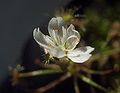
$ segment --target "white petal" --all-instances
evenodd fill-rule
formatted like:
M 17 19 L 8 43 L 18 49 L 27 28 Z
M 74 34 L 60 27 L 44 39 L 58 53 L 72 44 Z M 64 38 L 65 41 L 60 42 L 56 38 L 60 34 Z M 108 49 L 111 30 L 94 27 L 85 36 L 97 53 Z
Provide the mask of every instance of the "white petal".
M 45 39 L 48 44 L 48 45 L 52 46 L 56 46 L 55 42 L 52 40 L 52 38 L 47 35 L 46 34 Z
M 62 17 L 56 17 L 55 19 L 55 17 L 51 19 L 48 25 L 48 30 L 50 35 L 57 44 L 61 44 L 62 42 L 63 35 L 62 26 L 64 26 L 64 19 L 63 21 Z
M 68 38 L 67 31 L 63 25 L 62 27 L 63 35 L 62 41 L 64 44 L 67 38 Z
M 88 60 L 91 56 L 91 54 L 80 54 L 82 55 L 72 56 L 68 55 L 68 58 L 72 60 L 73 62 L 78 63 L 82 63 Z
M 62 26 L 64 26 L 64 21 L 62 17 L 55 17 L 57 18 L 53 17 L 50 21 L 48 25 L 48 30 L 51 37 L 55 34 L 54 33 L 53 30 L 57 32 L 59 36 L 62 36 L 63 35 L 62 30 Z
M 54 30 L 61 30 L 62 28 L 63 25 L 64 27 L 64 21 L 62 17 L 55 17 L 57 18 L 53 17 L 49 22 L 48 26 L 48 30 L 51 30 L 49 31 Z M 48 33 L 51 35 L 51 32 Z
M 51 48 L 47 50 L 51 56 L 59 58 L 61 58 L 65 56 L 65 52 L 61 50 L 61 49 L 57 47 L 52 47 L 54 48 Z
M 73 50 L 79 42 L 79 39 L 74 35 L 70 35 L 72 36 L 68 37 L 66 41 L 64 46 L 67 51 Z
M 76 31 L 74 26 L 72 24 L 68 27 L 67 31 L 68 35 L 68 37 L 72 35 L 74 35 L 78 37 L 80 40 L 80 35 L 78 31 Z
M 87 47 L 81 47 L 77 49 L 80 50 L 84 55 L 84 53 L 87 54 L 91 53 L 94 49 L 94 48 L 90 46 L 85 46 Z
M 41 46 L 45 48 L 48 48 L 48 45 L 45 39 L 45 35 L 43 34 L 41 34 L 43 33 L 39 31 L 39 27 L 38 29 L 35 28 L 33 32 L 33 36 L 36 42 Z
M 89 46 L 85 46 L 87 47 L 83 47 L 77 48 L 69 52 L 71 56 L 76 56 L 80 54 L 89 54 L 90 53 L 95 49 Z
M 77 48 L 73 50 L 68 52 L 67 54 L 68 58 L 72 60 L 74 62 L 78 63 L 82 63 L 86 61 L 90 58 L 91 54 L 88 54 L 94 50 L 95 49 L 89 46 L 86 47 L 83 47 Z
M 86 53 L 91 53 L 94 49 L 94 48 L 90 46 L 86 46 L 87 50 Z

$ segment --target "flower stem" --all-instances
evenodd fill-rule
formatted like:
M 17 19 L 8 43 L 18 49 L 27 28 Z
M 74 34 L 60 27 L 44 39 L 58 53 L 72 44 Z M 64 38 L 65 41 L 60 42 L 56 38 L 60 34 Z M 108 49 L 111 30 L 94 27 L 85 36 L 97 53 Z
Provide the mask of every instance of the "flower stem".
M 29 72 L 18 73 L 19 78 L 30 77 L 41 75 L 53 74 L 58 73 L 62 73 L 62 71 L 58 70 L 59 71 L 55 70 L 57 71 L 53 70 L 47 69 L 49 70 L 40 70 Z
M 64 81 L 70 77 L 71 77 L 71 74 L 69 73 L 67 73 L 65 74 L 56 80 L 54 80 L 54 81 L 49 83 L 49 84 L 46 85 L 37 89 L 34 93 L 43 93 L 54 87 Z
M 78 77 L 83 81 L 89 84 L 90 84 L 90 85 L 102 90 L 107 93 L 107 90 L 103 87 L 95 82 L 89 78 L 81 74 L 78 74 Z
M 75 76 L 74 76 L 74 82 L 73 80 L 74 85 L 75 93 L 80 93 L 79 86 L 77 81 L 77 77 Z

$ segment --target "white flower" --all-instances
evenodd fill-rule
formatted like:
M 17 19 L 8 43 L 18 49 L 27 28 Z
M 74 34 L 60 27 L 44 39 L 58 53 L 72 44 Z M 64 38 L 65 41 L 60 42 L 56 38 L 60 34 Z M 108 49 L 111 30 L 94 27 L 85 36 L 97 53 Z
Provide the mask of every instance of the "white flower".
M 75 50 L 76 45 L 78 44 L 80 40 L 80 36 L 79 32 L 75 30 L 75 27 L 71 24 L 67 29 L 64 25 L 64 20 L 60 17 L 56 17 L 55 19 L 55 17 L 51 19 L 48 25 L 48 29 L 50 36 L 46 35 L 44 35 L 41 31 L 40 32 L 38 27 L 38 29 L 34 29 L 34 30 L 33 34 L 34 38 L 38 44 L 47 50 L 50 55 L 54 57 L 61 58 L 66 56 L 67 57 L 74 62 L 78 63 L 82 63 L 89 59 L 91 55 L 90 52 L 91 52 L 95 49 L 89 46 L 77 48 Z

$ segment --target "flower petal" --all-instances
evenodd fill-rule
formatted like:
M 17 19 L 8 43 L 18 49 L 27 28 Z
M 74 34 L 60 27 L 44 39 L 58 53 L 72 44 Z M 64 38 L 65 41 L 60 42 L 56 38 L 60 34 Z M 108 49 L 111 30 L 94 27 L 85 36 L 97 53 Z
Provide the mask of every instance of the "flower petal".
M 85 46 L 87 47 L 83 47 L 77 48 L 69 52 L 71 55 L 72 56 L 76 56 L 80 54 L 89 54 L 90 53 L 95 49 L 89 46 Z
M 68 37 L 72 35 L 74 35 L 78 37 L 80 40 L 80 35 L 78 31 L 76 31 L 74 26 L 72 24 L 68 27 L 67 31 L 68 35 Z
M 87 54 L 91 53 L 94 49 L 94 48 L 90 46 L 85 46 L 87 47 L 80 47 L 79 50 L 83 53 Z
M 66 41 L 64 46 L 67 52 L 68 51 L 73 50 L 79 42 L 79 39 L 74 35 L 70 35 L 72 36 L 68 37 Z
M 94 48 L 90 46 L 86 46 L 87 50 L 86 53 L 92 53 L 90 52 L 94 51 L 95 48 Z
M 67 53 L 67 57 L 73 61 L 73 62 L 78 63 L 82 63 L 88 60 L 91 56 L 91 54 L 75 54 L 75 51 L 74 54 L 69 53 L 68 55 Z M 75 55 L 76 55 L 76 56 L 75 57 Z
M 68 52 L 67 54 L 68 58 L 69 58 L 74 62 L 78 63 L 82 63 L 88 60 L 91 56 L 91 54 L 88 54 L 94 50 L 95 49 L 89 46 L 85 46 L 87 47 L 83 47 L 77 48 L 73 50 Z
M 36 42 L 41 46 L 45 48 L 48 48 L 48 45 L 45 39 L 45 35 L 41 33 L 43 32 L 39 31 L 39 27 L 38 29 L 35 28 L 33 32 L 33 36 Z
M 62 39 L 62 43 L 65 43 L 66 39 L 68 38 L 67 31 L 63 25 L 62 28 L 63 34 Z
M 57 44 L 61 44 L 63 42 L 61 42 L 63 35 L 62 26 L 64 26 L 64 19 L 63 21 L 62 17 L 56 17 L 55 19 L 55 17 L 51 19 L 48 25 L 48 30 L 50 35 Z
M 62 17 L 55 17 L 57 18 L 53 17 L 49 22 L 48 27 L 49 34 L 51 35 L 51 30 L 61 30 L 62 28 L 63 25 L 64 27 L 64 21 Z
M 45 38 L 45 39 L 48 44 L 48 45 L 52 46 L 56 46 L 56 44 L 52 39 L 50 36 L 46 35 Z
M 53 47 L 48 49 L 47 50 L 51 56 L 59 58 L 61 58 L 65 56 L 65 52 L 59 48 L 57 47 Z

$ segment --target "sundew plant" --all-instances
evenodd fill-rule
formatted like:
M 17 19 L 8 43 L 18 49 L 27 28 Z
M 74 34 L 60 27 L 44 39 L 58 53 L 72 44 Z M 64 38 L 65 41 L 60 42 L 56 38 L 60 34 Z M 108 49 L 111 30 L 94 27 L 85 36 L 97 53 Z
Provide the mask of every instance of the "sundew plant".
M 69 92 L 61 92 L 62 90 L 56 91 L 59 91 L 54 93 L 120 93 L 120 15 L 120 11 L 119 4 L 119 0 L 115 2 L 116 1 L 109 0 L 113 2 L 111 7 L 106 1 L 108 0 L 95 0 L 91 6 L 87 6 L 84 10 L 84 14 L 79 13 L 79 7 L 73 8 L 69 10 L 63 8 L 61 11 L 57 10 L 55 16 L 45 25 L 48 25 L 47 29 L 48 35 L 42 33 L 45 31 L 40 28 L 36 28 L 32 31 L 32 37 L 34 41 L 39 48 L 39 49 L 44 51 L 43 58 L 44 59 L 37 64 L 41 69 L 34 69 L 30 71 L 25 71 L 25 68 L 18 64 L 15 69 L 12 70 L 12 85 L 17 86 L 21 89 L 25 90 L 25 93 L 49 93 L 49 91 L 54 90 L 60 85 L 63 85 L 63 91 L 69 90 Z M 27 86 L 31 84 L 32 81 L 37 85 L 37 89 L 32 86 L 32 88 Z M 70 85 L 73 87 L 68 89 L 65 83 L 68 79 L 72 81 L 67 82 L 68 87 Z M 56 79 L 51 80 L 50 76 L 54 76 L 59 75 Z M 40 79 L 40 83 L 45 80 L 46 84 L 42 84 L 38 85 Z M 77 10 L 79 14 L 75 14 Z M 46 75 L 47 79 L 43 77 Z M 36 77 L 38 78 L 36 83 Z M 29 81 L 26 83 L 27 79 Z
M 61 83 L 67 79 L 71 77 L 73 78 L 73 84 L 74 92 L 76 93 L 80 93 L 80 90 L 78 82 L 79 79 L 92 86 L 99 89 L 104 92 L 107 92 L 107 88 L 106 90 L 104 87 L 93 81 L 90 75 L 91 74 L 101 74 L 108 73 L 105 71 L 97 71 L 90 69 L 88 63 L 89 65 L 92 59 L 93 62 L 94 58 L 93 59 L 92 56 L 91 52 L 94 51 L 94 48 L 90 46 L 80 46 L 80 38 L 82 38 L 79 31 L 77 31 L 73 24 L 67 25 L 66 24 L 63 19 L 62 17 L 54 17 L 49 21 L 48 25 L 48 29 L 49 35 L 44 35 L 40 30 L 40 28 L 35 28 L 33 32 L 33 37 L 36 42 L 45 52 L 45 61 L 41 63 L 45 68 L 46 69 L 40 70 L 42 69 L 29 72 L 22 72 L 17 70 L 17 68 L 16 67 L 13 71 L 13 84 L 15 85 L 20 83 L 17 82 L 19 82 L 21 78 L 31 77 L 41 75 L 57 74 L 58 73 L 62 74 L 62 76 L 57 79 L 53 81 L 52 81 L 46 85 L 36 89 L 28 89 L 26 90 L 33 91 L 33 93 L 43 93 L 53 88 L 57 85 Z M 86 75 L 82 73 L 81 73 L 81 71 L 89 74 Z

